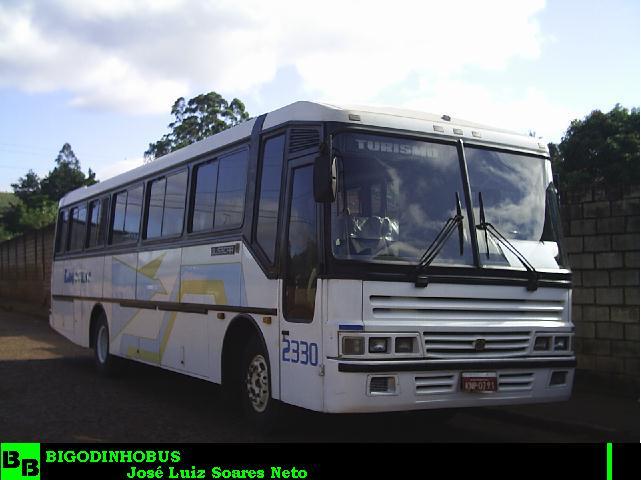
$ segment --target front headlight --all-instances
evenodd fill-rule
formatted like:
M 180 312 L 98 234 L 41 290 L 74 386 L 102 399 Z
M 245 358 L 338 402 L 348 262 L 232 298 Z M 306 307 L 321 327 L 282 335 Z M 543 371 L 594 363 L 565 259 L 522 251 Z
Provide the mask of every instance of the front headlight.
M 395 340 L 395 353 L 414 353 L 414 337 L 397 337 Z
M 418 333 L 412 333 L 364 332 L 360 333 L 339 331 L 338 337 L 339 356 L 348 357 L 361 357 L 377 359 L 391 359 L 396 356 L 400 356 L 406 358 L 422 355 L 421 347 Z
M 555 336 L 554 339 L 554 350 L 557 351 L 565 351 L 569 350 L 569 337 L 565 336 Z
M 547 351 L 550 349 L 550 345 L 551 337 L 541 336 L 539 336 L 535 338 L 534 349 L 536 351 Z
M 343 355 L 364 355 L 364 337 L 355 337 L 347 336 L 342 338 L 342 351 Z
M 388 349 L 388 337 L 369 337 L 369 353 L 373 353 L 378 354 L 387 353 Z

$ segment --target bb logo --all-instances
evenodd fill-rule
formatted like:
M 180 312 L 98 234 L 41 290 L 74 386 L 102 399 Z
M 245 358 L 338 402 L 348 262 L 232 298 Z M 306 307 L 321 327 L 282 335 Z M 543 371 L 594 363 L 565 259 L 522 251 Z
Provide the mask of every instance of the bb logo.
M 0 477 L 3 480 L 40 480 L 40 443 L 2 443 L 0 446 Z

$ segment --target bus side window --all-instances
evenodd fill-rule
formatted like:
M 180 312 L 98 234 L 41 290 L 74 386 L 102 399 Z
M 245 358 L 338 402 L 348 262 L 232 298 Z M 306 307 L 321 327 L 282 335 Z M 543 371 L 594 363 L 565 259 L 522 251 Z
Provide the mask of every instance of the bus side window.
M 210 161 L 195 166 L 193 176 L 192 212 L 188 232 L 194 232 L 210 230 L 213 228 L 215 199 L 218 179 L 218 161 Z
M 142 206 L 142 199 L 143 187 L 140 185 L 116 194 L 114 200 L 114 211 L 112 229 L 112 244 L 132 242 L 138 239 Z
M 71 209 L 71 223 L 69 247 L 69 251 L 77 251 L 83 248 L 85 241 L 87 213 L 85 204 Z
M 61 253 L 66 250 L 67 240 L 67 236 L 69 224 L 69 211 L 66 209 L 59 211 L 56 244 L 56 252 Z
M 99 225 L 97 245 L 104 245 L 107 237 L 109 220 L 108 214 L 109 210 L 110 198 L 109 196 L 102 198 L 101 205 L 100 221 Z
M 160 237 L 162 233 L 162 228 L 163 208 L 165 196 L 166 180 L 165 178 L 161 178 L 150 182 L 147 210 L 146 238 L 153 238 Z
M 136 186 L 128 191 L 127 202 L 127 207 L 125 217 L 125 231 L 128 240 L 133 241 L 138 239 L 142 209 L 143 197 L 143 185 Z
M 276 243 L 279 206 L 284 150 L 284 141 L 285 135 L 281 135 L 269 139 L 265 142 L 263 152 L 259 199 L 259 206 L 256 230 L 256 239 L 270 262 L 274 262 Z
M 184 219 L 185 203 L 188 173 L 186 169 L 181 172 L 168 176 L 166 185 L 163 214 L 162 229 L 162 236 L 177 235 L 182 234 Z
M 127 191 L 118 192 L 114 195 L 113 204 L 113 216 L 111 228 L 111 243 L 115 244 L 123 242 L 124 232 L 124 225 L 126 209 Z
M 182 171 L 150 182 L 150 192 L 148 197 L 146 234 L 145 238 L 149 238 L 164 237 L 172 235 L 178 235 L 182 233 L 184 215 L 187 180 L 187 170 Z
M 88 237 L 87 247 L 90 248 L 96 247 L 99 243 L 99 233 L 101 214 L 101 200 L 95 200 L 90 202 L 89 206 Z
M 242 226 L 247 179 L 248 150 L 242 150 L 225 157 L 221 157 L 219 161 L 218 186 L 217 186 L 215 210 L 214 223 L 214 230 L 238 227 Z

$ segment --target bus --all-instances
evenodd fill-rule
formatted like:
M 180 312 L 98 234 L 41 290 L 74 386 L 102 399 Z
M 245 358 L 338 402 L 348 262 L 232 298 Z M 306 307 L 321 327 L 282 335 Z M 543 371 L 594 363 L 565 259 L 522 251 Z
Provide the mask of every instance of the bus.
M 249 419 L 259 425 L 273 424 L 283 403 L 321 412 L 380 412 L 564 401 L 571 395 L 575 365 L 571 311 L 571 274 L 562 245 L 559 206 L 547 145 L 535 138 L 442 115 L 379 107 L 351 107 L 301 101 L 257 117 L 102 182 L 70 192 L 59 203 L 52 281 L 50 327 L 79 345 L 93 349 L 97 370 L 109 374 L 122 357 L 221 384 L 225 393 L 240 403 Z

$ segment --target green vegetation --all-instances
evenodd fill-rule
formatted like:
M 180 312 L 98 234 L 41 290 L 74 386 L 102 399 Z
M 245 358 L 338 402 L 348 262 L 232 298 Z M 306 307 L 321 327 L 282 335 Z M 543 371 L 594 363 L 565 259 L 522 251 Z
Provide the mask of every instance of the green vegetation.
M 560 175 L 560 190 L 599 185 L 639 185 L 639 131 L 640 125 L 639 108 L 626 109 L 617 104 L 609 113 L 603 113 L 597 109 L 581 120 L 573 120 L 559 144 L 549 144 L 554 171 Z
M 31 169 L 12 186 L 14 193 L 0 193 L 0 240 L 4 240 L 27 230 L 41 228 L 54 222 L 56 217 L 58 201 L 67 193 L 80 187 L 91 185 L 97 182 L 94 173 L 90 168 L 87 175 L 81 170 L 80 163 L 69 144 L 65 143 L 55 160 L 56 166 L 42 179 Z
M 17 201 L 17 197 L 12 193 L 8 192 L 0 192 L 0 214 L 5 211 L 6 208 L 11 207 L 9 206 Z
M 19 200 L 13 193 L 7 192 L 0 192 L 0 218 L 3 216 L 5 211 L 10 208 L 15 203 L 19 202 Z M 0 222 L 0 242 L 5 240 L 11 237 L 11 233 L 7 231 L 4 225 Z
M 155 142 L 149 144 L 148 150 L 144 152 L 145 159 L 149 161 L 222 131 L 248 119 L 249 115 L 245 110 L 244 104 L 236 98 L 229 102 L 216 92 L 212 91 L 206 94 L 199 95 L 187 101 L 182 96 L 176 100 L 171 110 L 171 114 L 175 116 L 175 121 L 167 125 L 172 131 Z

